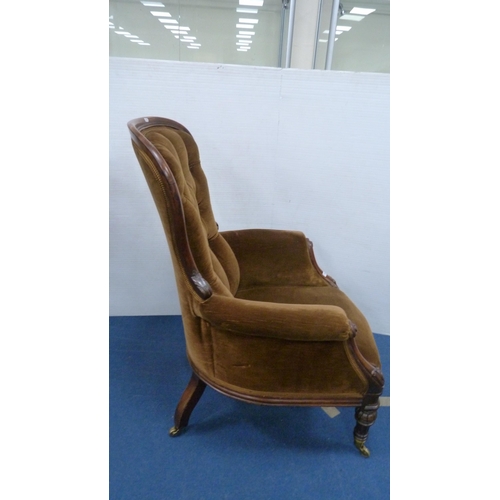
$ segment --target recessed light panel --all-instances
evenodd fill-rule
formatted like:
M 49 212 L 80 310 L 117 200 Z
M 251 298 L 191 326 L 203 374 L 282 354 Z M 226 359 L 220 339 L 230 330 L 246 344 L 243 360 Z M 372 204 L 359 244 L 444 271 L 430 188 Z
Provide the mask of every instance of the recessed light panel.
M 153 16 L 158 17 L 171 17 L 171 14 L 167 12 L 157 11 L 150 11 Z
M 164 4 L 160 2 L 148 1 L 141 1 L 141 2 L 144 6 L 155 7 L 165 7 L 165 5 Z
M 341 20 L 355 21 L 358 22 L 365 18 L 364 17 L 364 16 L 353 15 L 349 14 L 346 14 L 339 18 Z
M 258 23 L 258 19 L 244 18 L 239 18 L 239 22 L 242 23 L 252 24 L 256 24 Z
M 355 7 L 349 12 L 352 14 L 356 14 L 365 16 L 371 13 L 375 12 L 376 9 L 361 8 Z
M 249 6 L 262 7 L 264 2 L 264 0 L 239 0 L 239 5 L 244 6 Z
M 235 10 L 240 13 L 256 14 L 258 13 L 258 9 L 239 8 L 238 8 Z

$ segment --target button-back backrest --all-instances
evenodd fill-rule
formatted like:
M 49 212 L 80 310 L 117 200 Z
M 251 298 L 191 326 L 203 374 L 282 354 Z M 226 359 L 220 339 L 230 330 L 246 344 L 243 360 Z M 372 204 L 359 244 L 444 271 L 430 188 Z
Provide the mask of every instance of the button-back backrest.
M 144 164 L 144 155 L 140 155 L 137 144 L 133 145 L 155 200 L 170 246 L 179 288 L 182 288 L 182 276 L 179 281 L 179 273 L 183 264 L 180 253 L 183 249 L 176 248 L 176 240 L 172 233 L 176 230 L 176 225 L 184 225 L 190 250 L 196 267 L 201 275 L 208 283 L 214 293 L 226 295 L 235 293 L 239 284 L 239 267 L 233 252 L 218 230 L 218 227 L 213 215 L 207 181 L 201 166 L 198 148 L 191 134 L 185 130 L 163 125 L 153 125 L 144 128 L 141 133 L 158 152 L 165 161 L 172 175 L 169 180 L 164 174 L 157 164 L 153 165 L 149 161 Z M 182 213 L 174 213 L 165 197 L 169 195 L 169 189 L 165 189 L 167 182 L 175 182 L 182 206 Z M 186 290 L 179 290 L 180 294 Z

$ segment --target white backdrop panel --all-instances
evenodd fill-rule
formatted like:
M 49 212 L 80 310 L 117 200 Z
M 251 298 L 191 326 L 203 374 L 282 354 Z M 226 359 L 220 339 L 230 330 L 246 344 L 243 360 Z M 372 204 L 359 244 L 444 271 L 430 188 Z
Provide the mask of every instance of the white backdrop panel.
M 254 227 L 302 230 L 313 242 L 319 264 L 361 308 L 377 333 L 389 333 L 389 75 L 378 74 L 301 70 L 118 58 L 110 58 L 110 315 L 140 315 L 181 314 L 167 245 L 155 207 L 132 149 L 126 124 L 130 119 L 145 116 L 164 116 L 180 122 L 190 130 L 199 146 L 203 166 L 210 186 L 213 208 L 221 230 Z

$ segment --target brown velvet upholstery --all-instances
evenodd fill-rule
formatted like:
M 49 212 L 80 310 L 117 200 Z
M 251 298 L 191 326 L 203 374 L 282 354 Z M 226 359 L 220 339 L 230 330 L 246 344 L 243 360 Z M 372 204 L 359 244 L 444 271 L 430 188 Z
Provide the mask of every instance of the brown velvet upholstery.
M 232 397 L 260 404 L 342 406 L 358 406 L 355 440 L 362 453 L 367 454 L 364 444 L 370 426 L 375 419 L 383 383 L 378 352 L 369 324 L 356 306 L 316 264 L 310 243 L 301 232 L 257 229 L 219 232 L 212 210 L 207 182 L 200 163 L 198 148 L 192 136 L 182 125 L 167 119 L 149 117 L 129 121 L 133 147 L 156 204 L 170 248 L 178 289 L 185 332 L 187 356 L 194 372 L 193 379 L 177 409 L 176 428 L 184 427 L 206 384 Z

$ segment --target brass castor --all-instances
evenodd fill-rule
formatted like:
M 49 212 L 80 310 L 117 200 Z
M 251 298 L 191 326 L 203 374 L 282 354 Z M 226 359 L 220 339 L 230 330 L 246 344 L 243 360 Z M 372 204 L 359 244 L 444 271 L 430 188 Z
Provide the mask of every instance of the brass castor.
M 169 435 L 172 437 L 178 436 L 181 433 L 181 429 L 179 427 L 173 426 L 169 431 Z
M 365 442 L 357 439 L 356 440 L 355 438 L 354 443 L 356 447 L 364 457 L 368 457 L 370 456 L 370 452 L 368 448 L 365 446 Z

